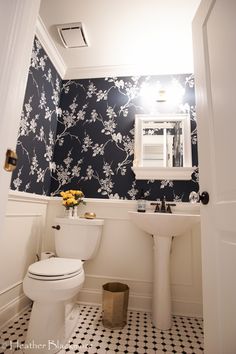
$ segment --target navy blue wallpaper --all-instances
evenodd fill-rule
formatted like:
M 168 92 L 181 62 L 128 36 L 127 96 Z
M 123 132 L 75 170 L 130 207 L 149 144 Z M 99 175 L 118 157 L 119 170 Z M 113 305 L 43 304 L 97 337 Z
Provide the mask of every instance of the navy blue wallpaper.
M 54 168 L 52 176 L 51 192 L 54 196 L 63 189 L 82 189 L 86 197 L 103 198 L 135 199 L 142 188 L 147 198 L 151 200 L 161 198 L 164 194 L 167 200 L 188 201 L 188 195 L 193 190 L 198 190 L 198 172 L 194 173 L 191 181 L 136 181 L 131 168 L 133 160 L 134 134 L 134 122 L 136 113 L 172 112 L 189 112 L 191 117 L 193 166 L 197 166 L 197 144 L 194 87 L 194 80 L 191 74 L 177 75 L 126 77 L 63 81 L 60 104 L 61 104 L 61 115 L 58 119 L 57 134 L 54 153 Z M 157 103 L 153 97 L 153 90 L 157 91 L 157 87 L 165 87 L 174 93 L 174 100 L 163 103 Z
M 189 112 L 191 119 L 192 155 L 194 167 L 198 165 L 197 156 L 197 140 L 194 91 L 194 80 L 192 74 L 156 76 L 125 77 L 62 81 L 39 42 L 35 38 L 31 61 L 17 144 L 17 153 L 19 157 L 19 162 L 17 168 L 13 174 L 11 188 L 17 190 L 46 195 L 58 195 L 60 191 L 68 189 L 81 189 L 86 197 L 103 198 L 135 199 L 142 188 L 147 198 L 151 200 L 155 200 L 165 195 L 167 200 L 188 201 L 188 195 L 193 190 L 198 190 L 198 175 L 197 168 L 190 181 L 136 181 L 131 168 L 133 162 L 134 132 L 134 126 L 135 114 Z M 161 86 L 173 93 L 166 103 L 156 103 L 156 93 Z
M 57 115 L 60 110 L 59 108 L 61 85 L 61 79 L 41 45 L 37 38 L 35 38 L 32 53 L 27 85 L 21 118 L 16 149 L 19 160 L 17 168 L 13 173 L 11 185 L 11 189 L 46 195 L 50 195 L 51 174 L 51 170 L 57 124 Z

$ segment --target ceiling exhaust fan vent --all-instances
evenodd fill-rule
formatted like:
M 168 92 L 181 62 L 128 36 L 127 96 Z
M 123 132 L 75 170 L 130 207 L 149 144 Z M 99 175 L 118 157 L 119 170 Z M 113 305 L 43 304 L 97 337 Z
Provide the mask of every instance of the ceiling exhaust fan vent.
M 87 47 L 88 45 L 87 41 L 85 37 L 81 21 L 77 23 L 65 24 L 57 26 L 57 29 L 62 42 L 65 48 L 72 48 Z

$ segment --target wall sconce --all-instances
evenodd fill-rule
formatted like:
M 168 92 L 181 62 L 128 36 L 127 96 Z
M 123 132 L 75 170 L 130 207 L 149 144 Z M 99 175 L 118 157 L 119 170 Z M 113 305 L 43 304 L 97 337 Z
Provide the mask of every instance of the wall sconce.
M 156 108 L 157 102 L 165 102 L 168 100 L 167 96 L 168 92 L 163 88 L 160 82 L 158 82 L 154 84 L 149 84 L 145 82 L 141 85 L 140 94 L 142 100 L 142 104 L 147 107 L 151 111 L 156 111 Z
M 166 91 L 164 89 L 160 89 L 158 92 L 156 102 L 166 102 L 167 98 Z

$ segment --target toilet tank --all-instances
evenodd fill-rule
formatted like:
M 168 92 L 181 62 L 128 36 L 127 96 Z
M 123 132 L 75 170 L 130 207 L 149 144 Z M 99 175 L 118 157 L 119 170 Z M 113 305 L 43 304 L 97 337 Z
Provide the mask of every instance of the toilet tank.
M 55 218 L 55 225 L 56 227 L 54 232 L 55 236 L 55 243 L 56 253 L 58 257 L 79 259 L 84 260 L 88 260 L 94 257 L 98 249 L 100 243 L 102 231 L 104 220 L 100 219 L 88 219 L 80 218 L 76 219 L 62 218 Z

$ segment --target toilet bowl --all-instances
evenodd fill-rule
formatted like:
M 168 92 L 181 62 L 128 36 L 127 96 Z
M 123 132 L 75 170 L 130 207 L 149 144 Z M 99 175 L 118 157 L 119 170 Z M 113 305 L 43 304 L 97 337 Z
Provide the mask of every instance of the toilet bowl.
M 66 322 L 66 309 L 65 304 L 69 302 L 79 291 L 82 287 L 84 282 L 84 273 L 82 261 L 75 259 L 55 258 L 51 258 L 34 263 L 30 266 L 23 282 L 23 288 L 26 295 L 34 301 L 31 314 L 27 335 L 25 346 L 26 352 L 35 354 L 39 353 L 43 354 L 48 352 L 55 353 L 63 348 L 70 333 L 67 333 L 65 326 Z M 71 327 L 68 323 L 67 327 Z
M 28 270 L 23 282 L 23 288 L 25 295 L 29 297 L 34 303 L 32 309 L 24 348 L 24 352 L 29 353 L 38 354 L 55 353 L 61 350 L 65 349 L 65 345 L 77 321 L 76 314 L 73 315 L 66 310 L 73 307 L 73 301 L 75 297 L 79 292 L 83 285 L 85 277 L 82 260 L 88 260 L 94 257 L 100 244 L 102 228 L 104 221 L 100 219 L 91 220 L 77 219 L 55 218 L 56 226 L 53 227 L 55 231 L 55 244 L 57 257 L 42 260 L 29 266 Z

